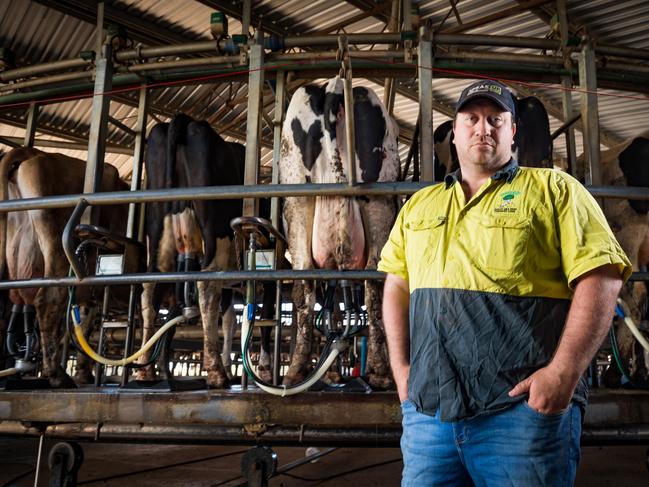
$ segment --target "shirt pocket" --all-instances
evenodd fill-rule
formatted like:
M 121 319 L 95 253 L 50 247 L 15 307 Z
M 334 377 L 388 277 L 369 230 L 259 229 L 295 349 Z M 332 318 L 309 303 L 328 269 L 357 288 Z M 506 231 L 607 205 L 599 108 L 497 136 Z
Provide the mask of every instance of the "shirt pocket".
M 434 260 L 437 255 L 442 244 L 444 231 L 446 227 L 446 217 L 438 217 L 434 218 L 413 220 L 405 222 L 404 226 L 407 232 L 407 237 L 406 256 L 409 266 L 423 262 L 428 263 Z
M 478 219 L 475 225 L 473 259 L 478 266 L 493 277 L 505 275 L 510 276 L 522 273 L 525 260 L 531 227 L 531 222 L 530 218 L 496 217 L 485 216 Z

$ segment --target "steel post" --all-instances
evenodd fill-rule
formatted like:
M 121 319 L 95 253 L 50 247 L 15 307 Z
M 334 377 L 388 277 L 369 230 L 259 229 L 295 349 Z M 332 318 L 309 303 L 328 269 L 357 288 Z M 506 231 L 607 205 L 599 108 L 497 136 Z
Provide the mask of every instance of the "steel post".
M 585 160 L 587 165 L 584 169 L 585 183 L 588 185 L 597 185 L 601 184 L 601 173 L 599 159 L 600 147 L 598 109 L 597 100 L 597 77 L 595 61 L 595 56 L 592 45 L 588 42 L 583 47 L 578 57 L 579 63 L 579 73 L 581 93 L 581 115 L 583 130 L 583 136 Z
M 346 166 L 347 180 L 348 184 L 352 186 L 356 184 L 356 161 L 355 138 L 354 115 L 354 100 L 352 82 L 352 74 L 351 61 L 349 55 L 349 49 L 346 36 L 342 35 L 339 38 L 339 49 L 338 53 L 342 64 L 340 75 L 343 79 L 344 95 L 345 129 L 345 138 L 347 150 Z
M 137 120 L 135 130 L 135 144 L 133 154 L 133 159 L 131 189 L 133 192 L 141 189 L 142 170 L 146 140 L 147 115 L 148 107 L 148 96 L 146 87 L 142 86 L 139 91 L 139 101 L 137 115 Z M 137 216 L 136 207 L 136 203 L 130 203 L 129 207 L 126 237 L 132 238 L 136 235 L 137 231 L 135 223 Z M 139 209 L 143 212 L 143 207 Z
M 403 22 L 403 31 L 413 31 L 412 18 L 412 0 L 402 0 L 403 10 L 402 14 Z
M 430 182 L 434 181 L 433 140 L 433 126 L 432 115 L 433 111 L 432 100 L 432 45 L 429 32 L 426 27 L 420 28 L 419 57 L 418 78 L 419 82 L 418 87 L 420 103 L 420 155 L 421 181 Z
M 561 41 L 561 46 L 565 68 L 571 71 L 572 65 L 567 45 L 569 33 L 566 4 L 566 0 L 556 0 L 557 9 L 557 13 L 559 21 Z M 572 96 L 571 92 L 572 88 L 572 76 L 561 76 L 561 83 L 563 88 L 562 95 L 562 104 L 563 116 L 565 121 L 571 120 L 573 117 Z M 568 165 L 574 171 L 577 167 L 577 159 L 574 127 L 570 126 L 565 132 L 566 146 Z M 577 178 L 583 177 L 583 175 L 573 174 Z
M 103 169 L 110 102 L 110 96 L 106 94 L 112 89 L 112 48 L 109 42 L 102 46 L 102 55 L 97 61 L 95 84 L 92 106 L 91 121 L 88 149 L 88 156 L 84 184 L 84 193 L 95 193 L 100 186 L 103 174 Z M 87 211 L 82 219 L 82 223 L 89 223 L 95 221 L 96 216 L 91 216 L 92 211 Z
M 242 19 L 241 23 L 242 29 L 242 34 L 248 37 L 250 28 L 251 18 L 251 0 L 243 0 L 242 11 Z
M 257 185 L 260 150 L 262 96 L 264 80 L 263 63 L 264 50 L 262 45 L 256 42 L 250 46 L 250 68 L 248 86 L 248 101 L 246 139 L 246 151 L 244 185 Z M 244 199 L 243 215 L 248 216 L 258 215 L 258 204 L 257 200 L 251 199 Z
M 284 118 L 285 98 L 286 89 L 285 82 L 286 77 L 284 71 L 278 71 L 276 77 L 275 100 L 273 126 L 273 158 L 272 165 L 271 184 L 275 185 L 279 183 L 279 163 L 281 155 L 281 138 L 282 126 Z M 273 197 L 271 200 L 271 213 L 270 217 L 272 225 L 278 229 L 279 227 L 279 198 Z
M 137 120 L 135 130 L 135 145 L 133 157 L 133 162 L 131 188 L 132 191 L 140 190 L 142 186 L 142 170 L 146 137 L 148 102 L 148 94 L 146 86 L 141 86 L 139 93 L 139 99 Z M 133 353 L 135 332 L 134 325 L 134 318 L 136 310 L 137 298 L 136 287 L 132 284 L 130 287 L 127 317 L 126 340 L 124 348 L 124 359 Z M 130 203 L 129 207 L 127 227 L 127 237 L 134 238 L 138 235 L 139 231 L 136 221 L 141 222 L 141 219 L 137 217 L 144 212 L 144 204 L 140 204 L 139 207 L 134 203 Z M 121 385 L 125 385 L 128 381 L 130 370 L 125 366 L 122 371 Z
M 27 120 L 25 129 L 24 146 L 27 147 L 34 147 L 35 134 L 37 125 L 37 121 L 39 110 L 38 105 L 34 102 L 32 102 L 29 107 L 27 114 Z

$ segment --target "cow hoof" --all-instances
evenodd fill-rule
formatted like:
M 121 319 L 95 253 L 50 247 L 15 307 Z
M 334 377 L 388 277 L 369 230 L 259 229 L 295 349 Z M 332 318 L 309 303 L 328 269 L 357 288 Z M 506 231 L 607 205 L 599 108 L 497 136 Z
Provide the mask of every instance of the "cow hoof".
M 208 373 L 207 380 L 208 388 L 213 389 L 225 389 L 230 387 L 230 381 L 225 373 L 221 373 L 210 371 Z
M 267 367 L 263 366 L 259 366 L 258 369 L 257 374 L 260 379 L 264 382 L 268 383 L 272 383 L 273 379 L 272 371 Z
M 77 385 L 85 385 L 94 384 L 95 379 L 93 375 L 90 371 L 77 371 L 73 377 L 74 381 Z
M 155 370 L 151 367 L 145 367 L 147 368 L 137 369 L 133 376 L 135 380 L 148 381 L 155 380 L 156 378 Z
M 374 374 L 369 374 L 368 381 L 371 387 L 376 389 L 385 390 L 391 390 L 395 388 L 394 380 L 389 376 L 380 375 Z
M 52 377 L 48 379 L 51 387 L 58 389 L 73 389 L 77 388 L 77 386 L 72 378 L 63 372 Z
M 288 387 L 293 386 L 301 382 L 303 382 L 307 375 L 303 372 L 299 372 L 292 374 L 288 374 L 284 377 L 283 381 L 283 385 Z
M 323 378 L 323 381 L 327 384 L 339 384 L 343 383 L 343 378 L 341 374 L 337 372 L 329 371 L 328 371 Z

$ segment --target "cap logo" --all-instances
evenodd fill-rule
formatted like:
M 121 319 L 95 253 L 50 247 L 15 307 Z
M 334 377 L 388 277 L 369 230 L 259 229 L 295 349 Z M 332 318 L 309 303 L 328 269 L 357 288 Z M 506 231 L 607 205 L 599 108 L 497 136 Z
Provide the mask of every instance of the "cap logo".
M 468 96 L 478 92 L 482 92 L 487 91 L 492 92 L 499 95 L 502 95 L 502 88 L 499 86 L 491 84 L 482 84 L 473 87 L 467 92 L 466 96 Z

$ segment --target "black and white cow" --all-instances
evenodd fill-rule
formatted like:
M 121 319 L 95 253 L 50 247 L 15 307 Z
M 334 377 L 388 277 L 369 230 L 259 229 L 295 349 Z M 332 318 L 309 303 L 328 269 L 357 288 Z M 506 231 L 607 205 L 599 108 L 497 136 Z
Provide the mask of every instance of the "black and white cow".
M 338 269 L 375 269 L 381 252 L 397 213 L 396 200 L 392 197 L 287 197 L 284 202 L 283 212 L 293 268 L 298 270 L 315 268 Z M 341 183 L 349 181 L 346 171 L 348 156 L 346 144 L 343 81 L 337 77 L 328 82 L 325 87 L 309 86 L 299 88 L 292 97 L 283 127 L 279 168 L 279 178 L 281 184 L 316 183 Z M 373 91 L 366 88 L 353 88 L 356 155 L 355 159 L 357 179 L 362 182 L 393 181 L 397 179 L 399 164 L 397 148 L 398 127 Z M 313 333 L 310 318 L 315 302 L 313 281 L 294 281 L 293 301 L 297 311 L 297 337 L 295 349 L 289 369 L 284 378 L 284 385 L 294 384 L 305 377 L 310 359 Z M 381 283 L 368 280 L 365 284 L 365 302 L 367 309 L 369 329 L 368 371 L 372 385 L 385 387 L 391 385 L 381 313 Z
M 242 214 L 242 199 L 232 200 L 217 200 L 161 202 L 146 205 L 146 229 L 148 256 L 148 272 L 186 270 L 226 270 L 235 268 L 236 259 L 230 220 Z M 225 142 L 206 122 L 198 122 L 185 115 L 178 115 L 168 124 L 162 123 L 153 127 L 148 137 L 146 159 L 147 189 L 155 189 L 243 184 L 243 168 L 245 160 L 245 148 L 241 144 Z M 220 281 L 198 282 L 198 298 L 203 328 L 204 349 L 203 364 L 209 387 L 226 387 L 229 382 L 219 350 L 218 325 L 223 288 Z M 177 306 L 182 293 L 177 285 L 175 294 L 170 286 L 145 284 L 142 299 L 142 307 L 144 327 L 143 338 L 148 339 L 153 333 L 153 326 L 157 311 L 166 296 L 174 313 L 179 313 Z M 225 313 L 224 318 L 224 329 L 226 337 L 233 324 L 234 313 Z M 138 378 L 151 378 L 153 370 L 149 368 L 139 372 Z M 230 358 L 227 349 L 224 355 Z
M 542 102 L 535 97 L 528 97 L 516 100 L 516 115 L 515 119 L 517 130 L 514 139 L 513 155 L 521 166 L 532 167 L 552 167 L 552 156 L 553 144 L 550 131 L 548 114 Z M 444 176 L 458 168 L 459 164 L 453 140 L 453 121 L 446 121 L 436 128 L 433 135 L 435 154 L 435 179 L 439 181 L 443 180 Z

